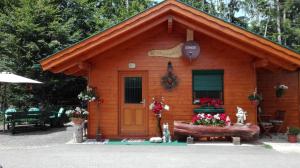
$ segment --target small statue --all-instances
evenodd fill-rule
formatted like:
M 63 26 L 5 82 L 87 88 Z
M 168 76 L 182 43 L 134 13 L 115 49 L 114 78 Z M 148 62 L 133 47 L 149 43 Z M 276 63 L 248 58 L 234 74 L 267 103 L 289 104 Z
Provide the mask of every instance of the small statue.
M 237 119 L 237 124 L 242 124 L 243 126 L 245 119 L 246 121 L 246 114 L 248 113 L 241 108 L 237 106 L 237 111 L 236 115 Z
M 168 123 L 164 123 L 163 126 L 163 142 L 166 143 L 170 143 L 171 141 L 171 137 L 169 129 Z

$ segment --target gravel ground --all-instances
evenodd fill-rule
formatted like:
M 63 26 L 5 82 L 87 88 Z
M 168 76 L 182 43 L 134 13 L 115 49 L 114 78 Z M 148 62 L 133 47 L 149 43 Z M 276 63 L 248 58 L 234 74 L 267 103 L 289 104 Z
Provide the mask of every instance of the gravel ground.
M 292 167 L 299 167 L 300 163 L 300 154 L 291 152 L 287 153 L 283 153 L 272 149 L 269 149 L 262 145 L 248 145 L 244 146 L 220 145 L 204 145 L 182 146 L 150 146 L 118 145 L 114 146 L 108 145 L 84 145 L 66 144 L 72 137 L 72 127 L 68 124 L 65 128 L 50 129 L 46 131 L 41 131 L 34 129 L 29 129 L 25 132 L 14 135 L 0 133 L 0 164 L 5 168 L 51 168 L 55 167 L 64 168 L 83 168 L 81 167 L 91 168 L 122 167 L 127 168 L 138 167 L 153 168 L 160 167 L 167 168 L 192 167 L 211 168 L 215 167 L 230 168 L 236 168 L 240 167 L 247 168 L 253 167 L 272 168 L 283 167 L 287 168 Z

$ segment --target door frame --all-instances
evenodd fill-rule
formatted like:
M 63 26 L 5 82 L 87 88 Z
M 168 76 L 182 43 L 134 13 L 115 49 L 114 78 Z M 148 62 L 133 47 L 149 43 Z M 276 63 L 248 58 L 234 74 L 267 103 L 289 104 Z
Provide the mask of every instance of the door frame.
M 118 137 L 143 137 L 148 138 L 149 136 L 149 108 L 148 110 L 149 102 L 148 97 L 149 95 L 148 90 L 149 92 L 148 85 L 148 71 L 144 70 L 121 70 L 123 71 L 118 71 L 118 111 Z M 145 85 L 146 86 L 142 89 L 145 90 L 145 93 L 143 93 L 145 98 L 145 134 L 143 135 L 138 135 L 134 136 L 130 135 L 125 135 L 121 133 L 121 119 L 122 119 L 121 115 L 122 111 L 121 106 L 121 100 L 122 100 L 121 96 L 123 96 L 122 94 L 122 90 L 121 88 L 123 84 L 121 78 L 121 76 L 126 75 L 126 74 L 131 75 L 137 74 L 141 74 L 146 78 L 142 80 L 144 80 Z

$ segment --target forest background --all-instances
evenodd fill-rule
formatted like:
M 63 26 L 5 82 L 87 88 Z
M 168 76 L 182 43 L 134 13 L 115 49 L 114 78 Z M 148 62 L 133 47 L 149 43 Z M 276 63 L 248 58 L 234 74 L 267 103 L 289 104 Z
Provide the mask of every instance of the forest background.
M 94 34 L 102 31 L 158 3 L 158 1 L 152 0 L 0 0 L 0 72 L 6 71 L 11 72 L 44 82 L 42 85 L 9 85 L 5 96 L 3 91 L 1 91 L 0 100 L 2 105 L 5 97 L 9 103 L 18 106 L 27 105 L 33 103 L 42 102 L 49 105 L 73 105 L 79 103 L 77 97 L 78 93 L 84 89 L 86 85 L 86 80 L 82 78 L 66 76 L 62 74 L 53 74 L 49 72 L 43 72 L 39 65 L 38 61 L 59 51 Z M 214 16 L 236 25 L 296 51 L 300 53 L 300 0 L 181 0 L 182 2 Z

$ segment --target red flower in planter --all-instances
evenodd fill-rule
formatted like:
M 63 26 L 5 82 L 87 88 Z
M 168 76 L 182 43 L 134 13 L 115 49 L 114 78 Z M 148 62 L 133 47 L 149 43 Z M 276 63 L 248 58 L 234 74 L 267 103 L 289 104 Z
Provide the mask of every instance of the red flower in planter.
M 199 101 L 196 102 L 199 102 L 200 105 L 205 107 L 208 106 L 212 106 L 216 108 L 222 108 L 223 106 L 222 107 L 223 101 L 220 99 L 207 98 L 209 97 L 205 98 L 199 98 Z
M 194 123 L 198 120 L 200 119 L 199 115 L 194 115 L 192 119 L 193 124 Z
M 161 101 L 154 100 L 156 99 L 154 98 L 153 97 L 153 102 L 151 103 L 149 107 L 154 113 L 156 115 L 159 117 L 161 117 L 161 112 L 162 114 L 163 110 L 167 110 L 167 111 L 169 110 L 169 106 L 164 103 L 164 99 L 162 96 Z
M 223 114 L 220 115 L 220 120 L 225 121 L 226 121 L 227 115 L 223 113 Z

